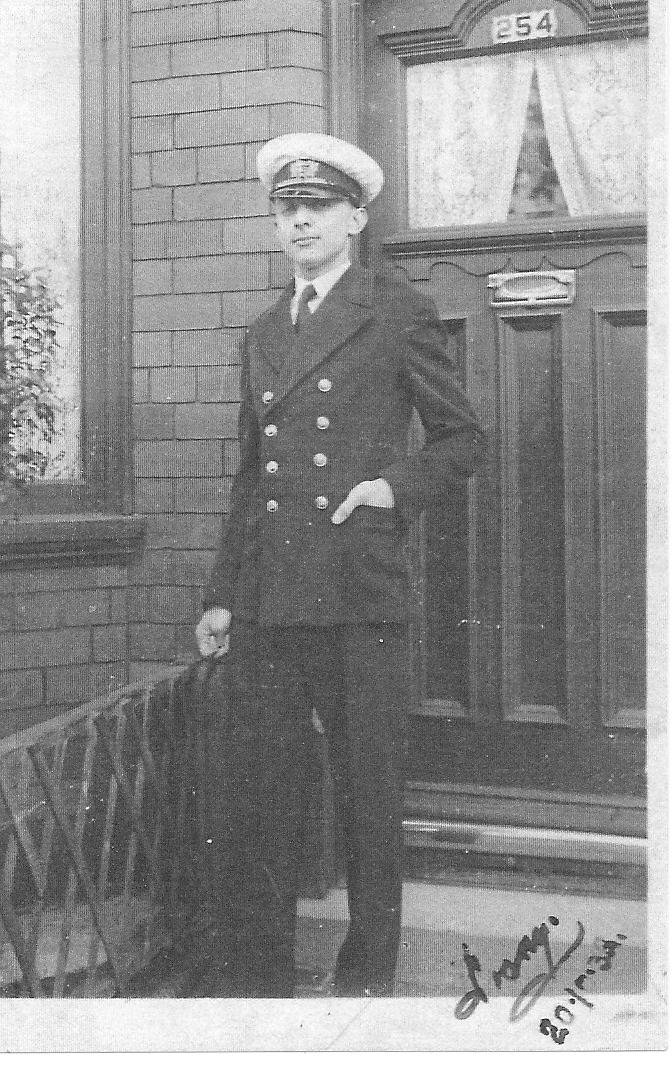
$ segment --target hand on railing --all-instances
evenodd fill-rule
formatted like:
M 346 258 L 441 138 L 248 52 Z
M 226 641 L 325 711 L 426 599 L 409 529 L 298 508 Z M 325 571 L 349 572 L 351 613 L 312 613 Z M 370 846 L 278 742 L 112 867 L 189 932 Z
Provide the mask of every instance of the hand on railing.
M 227 652 L 229 647 L 229 637 L 228 633 L 231 622 L 231 613 L 226 609 L 219 607 L 214 607 L 209 609 L 204 613 L 195 630 L 195 634 L 199 651 L 202 657 L 221 656 Z

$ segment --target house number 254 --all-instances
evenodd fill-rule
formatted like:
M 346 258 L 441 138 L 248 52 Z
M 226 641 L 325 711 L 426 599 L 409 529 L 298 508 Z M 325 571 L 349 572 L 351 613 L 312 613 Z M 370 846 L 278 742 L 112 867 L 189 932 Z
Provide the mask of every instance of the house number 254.
M 515 13 L 503 16 L 494 17 L 492 23 L 492 39 L 495 44 L 506 42 L 555 36 L 557 32 L 557 17 L 554 9 L 543 9 L 543 10 Z

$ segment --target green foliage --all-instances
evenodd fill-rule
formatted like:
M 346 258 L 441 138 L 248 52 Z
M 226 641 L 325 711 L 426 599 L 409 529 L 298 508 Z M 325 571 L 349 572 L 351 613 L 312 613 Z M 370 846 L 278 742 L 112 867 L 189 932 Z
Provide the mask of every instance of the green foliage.
M 49 450 L 57 432 L 57 414 L 61 402 L 55 391 L 53 380 L 58 322 L 55 316 L 59 304 L 45 280 L 38 272 L 24 267 L 19 256 L 14 255 L 10 268 L 0 261 L 0 503 L 6 503 L 13 493 L 23 491 L 33 482 L 44 475 L 51 460 Z

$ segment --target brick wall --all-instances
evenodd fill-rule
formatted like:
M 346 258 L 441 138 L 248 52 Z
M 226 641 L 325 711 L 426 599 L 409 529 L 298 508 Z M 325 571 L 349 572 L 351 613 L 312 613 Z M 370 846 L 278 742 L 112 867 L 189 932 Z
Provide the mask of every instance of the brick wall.
M 265 139 L 294 129 L 323 129 L 323 45 L 321 0 L 239 0 L 187 4 L 134 0 L 132 61 L 134 272 L 134 421 L 137 511 L 148 519 L 147 553 L 131 568 L 129 644 L 131 675 L 143 672 L 155 661 L 188 659 L 194 652 L 193 627 L 199 616 L 201 591 L 210 566 L 237 459 L 238 346 L 246 324 L 273 301 L 289 276 L 267 216 L 267 198 L 256 177 L 256 152 Z
M 275 243 L 264 194 L 254 173 L 257 148 L 269 137 L 293 130 L 321 130 L 324 126 L 322 7 L 320 0 L 172 0 L 132 0 L 132 187 L 134 296 L 133 345 L 135 512 L 147 518 L 147 546 L 130 564 L 41 568 L 34 563 L 0 578 L 0 735 L 96 696 L 152 668 L 153 662 L 189 660 L 194 654 L 193 627 L 200 614 L 200 591 L 209 571 L 237 457 L 238 346 L 246 324 L 275 299 L 289 272 Z
M 0 735 L 10 732 L 51 712 L 79 703 L 126 683 L 127 673 L 126 604 L 127 571 L 125 566 L 115 566 L 16 570 L 2 576 L 0 603 Z

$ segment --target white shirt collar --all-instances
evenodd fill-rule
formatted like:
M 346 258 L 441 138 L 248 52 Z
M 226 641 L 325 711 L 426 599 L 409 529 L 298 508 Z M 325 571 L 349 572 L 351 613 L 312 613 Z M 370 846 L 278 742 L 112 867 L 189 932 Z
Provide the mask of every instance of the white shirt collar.
M 351 261 L 347 260 L 312 280 L 307 280 L 295 275 L 295 298 L 299 297 L 306 286 L 311 283 L 315 289 L 318 301 L 322 300 L 328 292 L 334 285 L 344 274 L 350 266 Z

